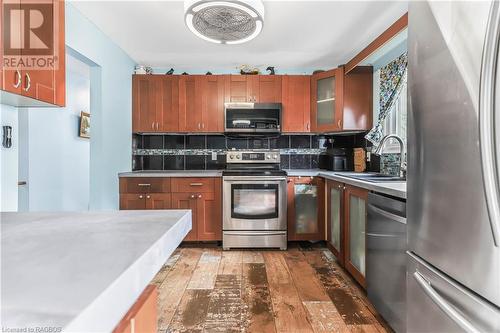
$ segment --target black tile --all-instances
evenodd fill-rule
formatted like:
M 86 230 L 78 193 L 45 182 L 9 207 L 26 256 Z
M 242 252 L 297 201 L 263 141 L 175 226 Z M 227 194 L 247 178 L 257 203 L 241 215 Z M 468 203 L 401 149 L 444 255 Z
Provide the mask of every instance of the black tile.
M 312 169 L 316 169 L 319 168 L 319 155 L 310 155 L 311 163 L 311 167 Z
M 212 160 L 212 155 L 207 155 L 206 158 L 206 169 L 209 170 L 218 170 L 225 169 L 226 165 L 226 155 L 222 154 L 218 154 L 220 155 L 217 155 L 217 160 Z
M 270 148 L 273 149 L 283 149 L 290 148 L 290 136 L 286 135 L 282 135 L 277 138 L 274 138 L 270 139 Z
M 185 158 L 185 169 L 188 170 L 204 170 L 205 168 L 205 156 L 203 155 L 186 155 Z
M 310 155 L 303 155 L 297 154 L 299 155 L 290 155 L 290 168 L 293 169 L 309 169 L 311 168 L 311 164 Z
M 226 139 L 224 136 L 220 135 L 208 135 L 207 138 L 207 148 L 210 149 L 226 149 Z
M 356 139 L 355 135 L 334 135 L 330 137 L 333 141 L 333 147 L 336 148 L 351 148 L 356 147 Z
M 149 156 L 143 156 L 143 170 L 163 170 L 163 156 L 157 155 L 153 155 Z
M 206 136 L 204 135 L 187 135 L 186 138 L 186 149 L 205 149 L 206 147 Z
M 142 149 L 143 147 L 142 136 L 135 134 L 133 134 L 132 137 L 132 149 Z
M 228 136 L 227 141 L 227 148 L 230 149 L 234 148 L 237 149 L 248 149 L 248 141 L 247 139 L 239 138 L 229 138 Z
M 250 138 L 249 140 L 248 147 L 251 149 L 269 149 L 269 139 L 265 138 Z
M 319 148 L 319 139 L 323 137 L 317 136 L 312 136 L 311 139 L 311 148 L 315 149 Z
M 162 149 L 163 147 L 163 136 L 159 135 L 145 135 L 143 138 L 143 148 L 146 149 Z
M 283 154 L 281 155 L 280 156 L 280 168 L 283 169 L 289 169 L 290 167 L 290 159 L 289 155 L 285 155 Z
M 143 156 L 133 156 L 132 163 L 132 171 L 143 170 Z
M 167 149 L 184 149 L 185 147 L 185 137 L 182 135 L 168 135 L 164 136 L 164 148 Z
M 166 155 L 168 156 L 164 156 L 164 170 L 183 170 L 184 168 L 184 156 L 182 155 Z
M 291 144 L 290 148 L 311 148 L 311 137 L 308 135 L 293 135 L 292 137 L 291 135 L 290 146 Z

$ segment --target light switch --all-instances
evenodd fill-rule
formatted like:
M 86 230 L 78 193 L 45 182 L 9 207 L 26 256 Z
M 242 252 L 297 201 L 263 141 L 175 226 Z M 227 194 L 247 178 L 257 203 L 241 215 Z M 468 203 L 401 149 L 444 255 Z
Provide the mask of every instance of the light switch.
M 212 161 L 216 161 L 217 159 L 217 153 L 216 152 L 212 152 Z

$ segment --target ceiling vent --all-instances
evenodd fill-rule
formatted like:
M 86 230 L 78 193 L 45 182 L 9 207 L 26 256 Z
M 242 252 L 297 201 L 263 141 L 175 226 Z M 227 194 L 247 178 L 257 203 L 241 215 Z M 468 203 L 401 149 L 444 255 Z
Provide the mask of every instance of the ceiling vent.
M 262 1 L 258 0 L 220 1 L 194 0 L 185 0 L 184 4 L 185 8 L 185 22 L 189 29 L 197 36 L 207 41 L 222 44 L 240 44 L 251 40 L 257 36 L 261 31 L 263 27 L 264 13 L 264 7 Z

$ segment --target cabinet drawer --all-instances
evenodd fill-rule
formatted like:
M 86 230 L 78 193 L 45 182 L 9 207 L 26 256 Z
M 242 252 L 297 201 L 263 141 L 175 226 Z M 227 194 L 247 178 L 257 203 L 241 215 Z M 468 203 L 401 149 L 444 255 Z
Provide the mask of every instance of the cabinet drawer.
M 156 178 L 134 177 L 128 178 L 120 178 L 120 193 L 151 193 L 170 192 L 170 178 Z
M 215 191 L 215 178 L 173 178 L 171 186 L 172 192 L 187 193 L 185 192 L 207 193 Z

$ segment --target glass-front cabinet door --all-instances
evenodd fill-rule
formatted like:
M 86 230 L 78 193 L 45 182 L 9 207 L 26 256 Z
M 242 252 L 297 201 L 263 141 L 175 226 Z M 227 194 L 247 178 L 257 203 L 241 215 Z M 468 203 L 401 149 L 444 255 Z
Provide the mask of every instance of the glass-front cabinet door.
M 313 130 L 322 132 L 329 131 L 337 131 L 342 130 L 343 114 L 343 67 L 339 67 L 339 68 L 332 70 L 319 73 L 312 76 L 312 94 L 313 100 L 311 112 Z
M 366 255 L 366 232 L 367 210 L 366 208 L 368 191 L 363 189 L 346 185 L 345 188 L 345 226 L 346 230 L 345 235 L 346 242 L 345 247 L 345 267 L 362 286 L 366 287 L 365 281 L 366 267 L 365 261 Z
M 344 184 L 329 180 L 328 179 L 327 184 L 327 243 L 328 247 L 334 254 L 337 258 L 338 262 L 343 266 L 344 262 L 344 236 L 343 210 Z
M 324 208 L 324 180 L 318 177 L 288 177 L 288 240 L 325 240 Z

